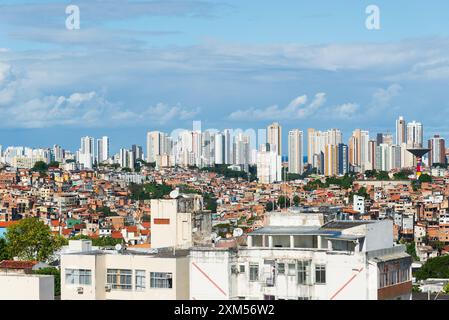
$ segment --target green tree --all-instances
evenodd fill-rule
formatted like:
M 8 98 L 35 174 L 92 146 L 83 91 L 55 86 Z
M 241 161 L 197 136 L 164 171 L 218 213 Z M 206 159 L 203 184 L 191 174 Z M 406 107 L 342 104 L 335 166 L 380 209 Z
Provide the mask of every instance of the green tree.
M 217 211 L 218 204 L 217 203 L 217 198 L 213 196 L 215 195 L 212 193 L 204 193 L 203 195 L 203 199 L 205 204 L 205 208 L 206 210 L 210 210 L 211 212 L 216 213 Z
M 274 203 L 274 202 L 269 201 L 268 203 L 267 201 L 265 208 L 267 212 L 269 212 L 273 211 L 275 206 Z
M 376 180 L 381 181 L 386 181 L 390 180 L 390 178 L 388 172 L 384 171 L 381 171 L 377 172 L 376 176 Z
M 428 259 L 424 265 L 416 272 L 416 276 L 417 280 L 424 280 L 430 278 L 449 278 L 449 255 L 442 256 Z
M 60 164 L 58 161 L 51 161 L 48 166 L 50 168 L 58 168 Z
M 0 261 L 5 260 L 11 260 L 12 258 L 12 256 L 10 254 L 8 249 L 6 240 L 4 238 L 0 238 Z
M 44 275 L 53 275 L 54 277 L 54 296 L 56 297 L 61 295 L 61 276 L 60 272 L 61 271 L 56 268 L 52 267 L 46 267 L 48 268 L 44 268 L 37 270 L 35 270 L 31 273 L 35 274 Z
M 449 294 L 449 282 L 447 283 L 446 284 L 443 289 L 444 293 Z
M 412 257 L 414 261 L 418 261 L 420 260 L 418 256 L 417 257 L 416 249 L 416 245 L 414 241 L 413 242 L 407 243 L 406 244 L 406 252 Z
M 422 174 L 419 178 L 420 183 L 431 183 L 432 181 L 432 177 L 430 175 L 426 174 Z
M 278 199 L 278 206 L 282 209 L 290 207 L 290 199 L 284 196 L 280 196 Z
M 32 169 L 33 171 L 37 172 L 44 173 L 48 171 L 48 165 L 43 161 L 36 161 Z
M 51 233 L 50 228 L 41 221 L 36 218 L 26 218 L 21 220 L 17 223 L 7 228 L 6 238 L 8 250 L 13 257 L 18 257 L 24 260 L 28 260 L 47 261 L 53 254 L 57 250 L 65 243 L 61 236 L 56 236 Z
M 293 199 L 294 204 L 295 206 L 299 206 L 300 202 L 300 197 L 297 195 L 295 195 Z
M 366 178 L 371 179 L 376 177 L 377 173 L 377 171 L 375 170 L 368 170 L 364 172 L 366 173 L 365 174 Z
M 409 176 L 413 174 L 413 171 L 404 169 L 399 172 L 394 174 L 394 180 L 409 180 Z

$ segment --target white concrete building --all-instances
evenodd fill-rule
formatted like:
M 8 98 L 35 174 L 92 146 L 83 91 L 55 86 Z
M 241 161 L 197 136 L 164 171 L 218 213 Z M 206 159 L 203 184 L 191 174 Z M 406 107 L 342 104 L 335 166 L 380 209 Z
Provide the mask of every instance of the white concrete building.
M 197 243 L 210 243 L 211 239 L 211 212 L 202 210 L 203 204 L 203 200 L 201 196 L 197 195 L 180 195 L 173 199 L 156 199 L 151 200 L 151 221 L 152 225 L 151 236 L 151 244 L 152 248 L 174 247 L 187 249 Z
M 362 214 L 366 213 L 365 212 L 365 198 L 361 196 L 355 195 L 354 194 L 353 201 L 353 210 L 360 212 Z
M 48 275 L 4 273 L 0 273 L 0 300 L 54 300 L 54 276 Z
M 411 257 L 405 253 L 404 246 L 393 246 L 393 229 L 391 220 L 377 221 L 335 221 L 327 222 L 324 214 L 314 212 L 286 213 L 271 213 L 265 227 L 249 234 L 247 247 L 227 249 L 210 248 L 193 248 L 191 252 L 190 275 L 190 299 L 199 300 L 253 299 L 258 300 L 290 299 L 295 300 L 350 300 L 411 299 L 412 280 L 411 273 Z
M 281 157 L 274 151 L 270 151 L 262 150 L 257 153 L 257 176 L 259 180 L 259 183 L 266 184 L 277 182 L 282 180 L 282 168 Z
M 75 248 L 66 251 L 67 253 L 61 255 L 61 300 L 68 300 L 184 300 L 189 298 L 189 267 L 187 250 L 153 250 L 144 252 L 127 250 L 93 250 L 90 246 L 90 240 L 78 240 L 68 243 Z

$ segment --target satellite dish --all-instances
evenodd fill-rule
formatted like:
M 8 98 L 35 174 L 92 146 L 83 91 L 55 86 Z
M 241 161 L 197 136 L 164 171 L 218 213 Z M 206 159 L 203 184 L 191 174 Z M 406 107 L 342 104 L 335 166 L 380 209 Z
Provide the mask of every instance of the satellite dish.
M 170 193 L 170 198 L 174 199 L 178 198 L 180 193 L 179 190 L 180 189 L 176 189 L 171 192 Z
M 233 230 L 233 237 L 239 237 L 243 235 L 243 230 L 241 228 L 237 228 Z
M 122 245 L 120 244 L 116 244 L 115 247 L 116 250 L 119 251 L 122 249 Z

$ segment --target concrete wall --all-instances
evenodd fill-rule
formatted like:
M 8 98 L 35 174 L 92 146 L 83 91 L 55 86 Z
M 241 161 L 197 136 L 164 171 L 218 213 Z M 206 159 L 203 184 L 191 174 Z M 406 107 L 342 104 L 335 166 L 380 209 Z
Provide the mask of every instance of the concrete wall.
M 61 300 L 95 300 L 130 300 L 134 299 L 147 300 L 169 300 L 188 299 L 189 295 L 189 270 L 187 257 L 167 258 L 145 255 L 115 254 L 81 255 L 63 255 L 61 261 Z M 108 293 L 105 288 L 106 282 L 107 269 L 129 269 L 133 270 L 132 281 L 133 290 L 119 290 L 113 289 Z M 65 283 L 65 268 L 80 269 L 88 269 L 92 270 L 92 285 L 70 285 Z M 172 288 L 150 288 L 150 272 L 163 272 L 172 273 Z M 145 290 L 141 291 L 135 291 L 135 270 L 145 270 Z M 77 288 L 83 287 L 83 294 L 78 294 Z
M 54 276 L 50 275 L 18 275 L 10 274 L 6 275 L 2 274 L 0 277 L 0 300 L 54 300 Z
M 279 299 L 298 299 L 298 297 L 306 297 L 316 300 L 375 300 L 377 296 L 377 268 L 370 268 L 363 253 L 355 254 L 350 254 L 310 250 L 286 249 L 240 249 L 237 255 L 226 251 L 217 252 L 196 250 L 192 251 L 192 263 L 199 265 L 204 272 L 217 284 L 226 291 L 227 296 L 223 295 L 205 276 L 191 267 L 191 298 L 196 300 L 207 299 L 219 300 L 224 299 L 237 299 L 241 297 L 258 300 L 263 299 L 265 295 L 272 295 Z M 297 270 L 289 274 L 288 263 L 296 265 L 297 261 L 311 261 L 310 273 L 311 285 L 298 285 Z M 285 263 L 285 275 L 276 274 L 274 286 L 266 286 L 266 279 L 272 276 L 270 265 L 265 264 L 266 260 L 274 260 L 278 263 Z M 316 284 L 315 275 L 315 266 L 318 264 L 326 265 L 326 285 Z M 250 273 L 249 268 L 250 264 L 259 264 L 259 281 L 250 281 Z M 239 270 L 242 264 L 245 268 L 245 272 L 230 273 L 231 268 Z
M 218 250 L 214 250 L 195 251 L 191 251 L 190 270 L 190 299 L 195 300 L 228 300 L 230 297 L 230 290 L 231 284 L 230 279 L 230 271 L 229 252 L 226 250 Z

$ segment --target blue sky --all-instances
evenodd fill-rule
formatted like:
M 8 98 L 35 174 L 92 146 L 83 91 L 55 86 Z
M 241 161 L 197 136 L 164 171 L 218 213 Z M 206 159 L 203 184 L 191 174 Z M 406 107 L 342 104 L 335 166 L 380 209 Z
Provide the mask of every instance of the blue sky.
M 223 1 L 74 0 L 70 1 L 44 0 L 3 0 L 0 5 L 0 117 L 4 119 L 0 134 L 0 145 L 50 146 L 56 143 L 73 150 L 78 149 L 81 135 L 110 135 L 114 150 L 135 143 L 144 145 L 146 130 L 163 130 L 168 132 L 177 128 L 190 128 L 193 120 L 201 120 L 204 128 L 263 128 L 273 121 L 280 121 L 286 131 L 292 128 L 342 128 L 346 140 L 354 128 L 369 129 L 373 138 L 377 132 L 394 131 L 394 121 L 401 114 L 409 121 L 422 120 L 426 137 L 438 133 L 449 138 L 449 131 L 443 119 L 449 115 L 447 92 L 449 80 L 449 1 L 365 1 L 357 0 L 335 1 L 255 1 L 251 0 Z M 70 31 L 65 28 L 65 9 L 68 4 L 78 5 L 81 13 L 81 29 Z M 374 4 L 380 8 L 381 30 L 365 29 L 366 6 Z

